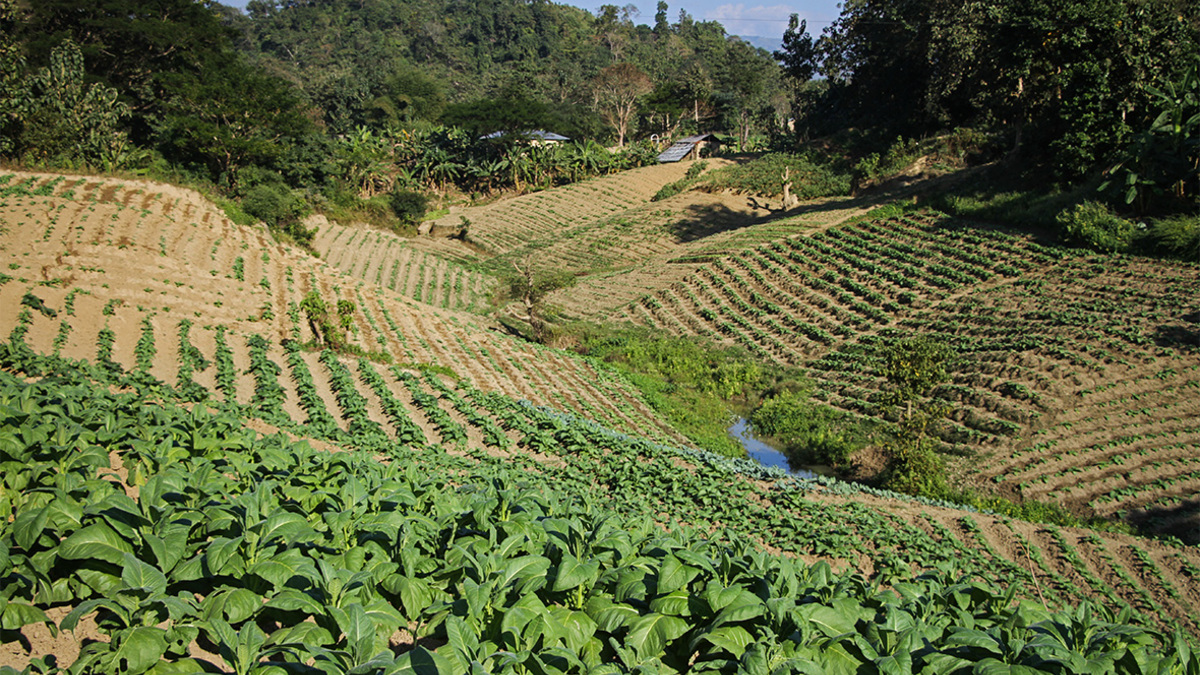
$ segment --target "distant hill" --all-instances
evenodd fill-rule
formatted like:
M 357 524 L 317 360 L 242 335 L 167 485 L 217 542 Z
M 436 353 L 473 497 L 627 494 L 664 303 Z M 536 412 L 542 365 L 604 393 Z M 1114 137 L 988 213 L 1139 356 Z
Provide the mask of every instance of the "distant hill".
M 767 50 L 769 52 L 773 52 L 782 48 L 782 38 L 779 36 L 772 37 L 771 36 L 737 36 L 741 39 L 755 47 Z

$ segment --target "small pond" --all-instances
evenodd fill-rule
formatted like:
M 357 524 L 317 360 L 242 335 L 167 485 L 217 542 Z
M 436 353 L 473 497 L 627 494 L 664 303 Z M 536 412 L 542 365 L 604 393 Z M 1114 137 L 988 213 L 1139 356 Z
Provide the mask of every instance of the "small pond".
M 787 457 L 777 449 L 754 437 L 750 429 L 748 420 L 742 417 L 737 417 L 728 431 L 731 436 L 740 442 L 743 447 L 747 450 L 749 457 L 766 466 L 778 467 L 797 477 L 806 478 L 812 478 L 819 474 L 826 475 L 832 475 L 832 467 L 820 466 L 791 466 Z

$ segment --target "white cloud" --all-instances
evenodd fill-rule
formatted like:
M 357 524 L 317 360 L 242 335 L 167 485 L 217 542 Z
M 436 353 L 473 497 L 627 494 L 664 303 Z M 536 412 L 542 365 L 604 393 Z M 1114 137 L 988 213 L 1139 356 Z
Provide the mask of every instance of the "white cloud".
M 799 12 L 788 5 L 760 5 L 748 7 L 743 3 L 721 5 L 706 12 L 704 19 L 721 21 L 728 33 L 743 36 L 759 35 L 764 36 L 782 35 L 786 29 L 790 15 Z

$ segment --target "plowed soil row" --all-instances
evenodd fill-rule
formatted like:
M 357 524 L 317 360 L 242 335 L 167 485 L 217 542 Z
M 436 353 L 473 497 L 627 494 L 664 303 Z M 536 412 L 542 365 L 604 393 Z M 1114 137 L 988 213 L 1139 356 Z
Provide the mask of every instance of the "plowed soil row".
M 328 262 L 346 274 L 427 304 L 451 310 L 482 311 L 490 308 L 489 300 L 496 282 L 491 277 L 454 261 L 413 247 L 412 241 L 386 232 L 322 222 L 313 248 Z
M 468 218 L 470 241 L 494 255 L 502 254 L 553 233 L 563 233 L 583 223 L 589 223 L 647 201 L 665 184 L 682 178 L 687 169 L 687 163 L 647 166 L 617 175 L 592 179 L 553 190 L 525 195 L 484 206 L 465 209 L 433 222 L 433 227 L 456 228 L 460 223 L 460 218 Z
M 527 352 L 523 342 L 482 329 L 466 314 L 462 318 L 389 294 L 358 290 L 356 282 L 323 263 L 296 250 L 273 243 L 262 229 L 238 227 L 195 193 L 163 185 L 132 186 L 98 179 L 90 192 L 68 191 L 75 181 L 59 181 L 41 194 L 33 194 L 54 177 L 22 174 L 14 180 L 32 179 L 31 189 L 6 195 L 0 205 L 0 219 L 9 226 L 0 238 L 0 256 L 13 280 L 0 287 L 0 301 L 10 308 L 0 326 L 5 335 L 13 327 L 20 299 L 30 291 L 53 310 L 61 310 L 68 294 L 75 292 L 75 315 L 51 319 L 35 312 L 30 341 L 42 348 L 53 342 L 63 318 L 72 324 L 64 355 L 95 359 L 96 336 L 106 325 L 117 334 L 113 358 L 129 367 L 144 315 L 157 323 L 190 319 L 199 324 L 192 334 L 203 334 L 202 326 L 226 326 L 232 344 L 255 332 L 277 345 L 285 337 L 308 341 L 315 337 L 299 305 L 307 292 L 314 289 L 334 314 L 338 299 L 351 302 L 349 343 L 366 352 L 383 351 L 397 361 L 445 366 L 485 389 L 491 389 L 560 409 L 586 385 L 588 400 L 601 401 L 618 394 L 612 404 L 593 404 L 607 424 L 665 429 L 666 425 L 642 403 L 633 415 L 618 411 L 641 399 L 628 384 L 603 391 L 589 384 L 595 380 L 592 368 L 579 359 L 563 357 L 555 363 L 555 376 L 541 374 L 542 354 Z M 517 365 L 508 372 L 450 347 L 459 339 Z M 79 203 L 82 194 L 95 195 L 100 200 Z M 172 382 L 174 371 L 155 374 Z M 449 284 L 443 279 L 433 286 L 445 290 Z M 124 200 L 149 209 L 125 206 Z M 246 384 L 239 379 L 239 397 Z

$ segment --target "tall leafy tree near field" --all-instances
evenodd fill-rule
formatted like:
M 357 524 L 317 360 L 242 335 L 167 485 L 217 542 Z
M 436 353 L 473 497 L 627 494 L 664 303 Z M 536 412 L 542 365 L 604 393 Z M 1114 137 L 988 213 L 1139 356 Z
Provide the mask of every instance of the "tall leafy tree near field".
M 917 135 L 961 125 L 1001 125 L 1011 137 L 1011 152 L 1024 161 L 1044 166 L 1059 180 L 1076 180 L 1109 160 L 1153 117 L 1154 89 L 1173 79 L 1200 47 L 1200 6 L 1178 0 L 1080 0 L 1066 3 L 1047 0 L 1009 0 L 997 3 L 955 0 L 914 3 L 897 0 L 853 0 L 844 4 L 840 18 L 825 30 L 816 45 L 820 73 L 828 80 L 829 90 L 816 122 L 827 130 L 845 124 L 879 129 L 889 134 Z M 806 61 L 809 45 L 794 39 L 779 55 L 789 69 Z
M 635 112 L 638 99 L 653 90 L 653 84 L 649 77 L 635 66 L 627 62 L 604 68 L 594 79 L 594 94 L 596 106 L 604 118 L 617 131 L 618 145 L 624 146 L 630 122 Z

